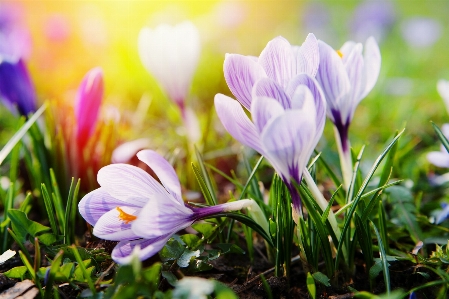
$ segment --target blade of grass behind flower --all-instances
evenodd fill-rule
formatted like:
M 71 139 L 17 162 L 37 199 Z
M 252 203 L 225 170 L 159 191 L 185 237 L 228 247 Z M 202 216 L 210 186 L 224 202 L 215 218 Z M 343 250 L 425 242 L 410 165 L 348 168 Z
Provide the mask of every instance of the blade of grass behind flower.
M 210 194 L 210 198 L 213 202 L 209 205 L 216 205 L 218 204 L 218 200 L 216 196 L 215 189 L 213 186 L 212 181 L 208 172 L 207 171 L 206 166 L 205 168 L 203 157 L 195 145 L 195 152 L 202 175 L 204 181 Z
M 65 219 L 64 243 L 68 245 L 74 242 L 74 231 L 76 211 L 77 196 L 80 185 L 80 181 L 79 179 L 75 187 L 74 182 L 74 178 L 72 178 L 68 196 L 67 201 L 65 215 Z
M 43 104 L 29 119 L 14 135 L 2 149 L 0 152 L 0 166 L 4 160 L 9 153 L 11 152 L 14 147 L 22 138 L 36 121 L 46 108 L 48 104 Z
M 341 237 L 338 244 L 336 257 L 335 262 L 335 267 L 338 267 L 340 256 L 343 246 L 343 241 L 345 237 L 350 224 L 352 216 L 360 200 L 363 193 L 368 185 L 369 182 L 373 176 L 379 165 L 394 145 L 405 130 L 404 128 L 388 145 L 374 163 L 368 174 L 362 184 L 356 196 L 350 209 L 345 218 L 342 231 Z
M 53 169 L 50 168 L 50 177 L 52 185 L 53 192 L 52 193 L 52 198 L 55 206 L 56 214 L 58 221 L 59 226 L 60 224 L 60 230 L 61 234 L 64 234 L 65 228 L 65 217 L 62 204 L 62 199 L 59 188 Z
M 373 264 L 373 256 L 372 241 L 370 232 L 369 227 L 366 226 L 364 222 L 358 214 L 357 213 L 354 215 L 356 227 L 356 232 L 359 244 L 360 244 L 366 265 L 366 269 L 370 269 Z M 370 279 L 370 286 L 371 284 L 372 283 Z
M 215 203 L 215 202 L 211 193 L 213 193 L 209 189 L 205 180 L 199 169 L 192 163 L 191 165 L 193 169 L 194 173 L 200 188 L 203 195 L 207 204 L 211 206 L 216 204 Z
M 433 122 L 431 122 L 432 125 L 438 137 L 442 143 L 448 153 L 449 153 L 449 142 L 447 138 L 446 138 L 444 134 L 438 126 Z
M 4 218 L 2 223 L 3 231 L 2 252 L 2 253 L 6 251 L 9 247 L 8 236 L 8 229 L 10 224 L 9 221 L 8 210 L 12 209 L 13 207 L 14 193 L 14 186 L 15 186 L 14 182 L 10 182 L 10 183 L 7 194 L 6 201 L 4 205 Z
M 44 183 L 41 186 L 42 196 L 44 200 L 45 205 L 47 214 L 50 224 L 50 226 L 54 235 L 58 235 L 58 233 L 55 216 L 55 211 L 53 206 L 52 201 L 48 193 L 48 191 Z

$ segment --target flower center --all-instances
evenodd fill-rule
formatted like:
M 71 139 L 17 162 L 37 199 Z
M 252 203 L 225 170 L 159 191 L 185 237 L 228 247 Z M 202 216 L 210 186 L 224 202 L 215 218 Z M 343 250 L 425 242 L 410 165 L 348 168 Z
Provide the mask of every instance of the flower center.
M 340 50 L 336 50 L 337 54 L 341 57 L 339 58 L 343 58 L 343 54 Z
M 120 207 L 116 207 L 116 208 L 119 212 L 120 213 L 118 217 L 126 223 L 124 224 L 127 224 L 132 221 L 138 218 L 137 217 L 137 216 L 132 215 L 128 214 L 121 209 Z

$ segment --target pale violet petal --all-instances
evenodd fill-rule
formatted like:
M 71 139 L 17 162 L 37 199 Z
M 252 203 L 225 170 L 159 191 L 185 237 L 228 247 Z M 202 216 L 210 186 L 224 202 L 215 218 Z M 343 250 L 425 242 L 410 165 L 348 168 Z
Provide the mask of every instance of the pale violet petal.
M 326 117 L 326 111 L 327 107 L 326 100 L 324 96 L 323 92 L 318 82 L 312 77 L 306 74 L 299 74 L 291 80 L 286 91 L 289 97 L 294 101 L 293 98 L 297 88 L 302 85 L 307 86 L 311 93 L 315 102 L 315 107 L 317 127 L 317 135 L 317 139 L 319 139 L 324 128 Z
M 351 88 L 349 92 L 346 96 L 344 101 L 341 102 L 340 107 L 340 112 L 344 123 L 350 123 L 351 120 L 356 107 L 361 99 L 363 91 L 364 86 L 362 81 L 363 73 L 364 63 L 362 55 L 362 44 L 356 44 L 344 62 L 344 64 L 349 81 L 351 85 Z
M 296 71 L 296 59 L 294 53 L 290 44 L 284 37 L 279 36 L 270 41 L 260 54 L 259 59 L 259 63 L 263 68 L 268 77 L 275 81 L 284 88 L 286 87 L 290 79 L 292 78 Z
M 140 246 L 140 250 L 138 251 L 139 259 L 143 261 L 149 258 L 154 255 L 162 249 L 172 234 L 168 234 L 166 235 L 151 239 L 140 239 L 128 241 L 122 241 L 117 244 L 111 253 L 111 257 L 116 263 L 121 264 L 129 264 L 131 261 L 133 256 L 132 255 L 134 248 L 138 245 Z
M 253 123 L 249 119 L 245 112 L 239 103 L 231 98 L 221 94 L 217 94 L 214 100 L 216 111 L 220 120 L 227 131 L 236 139 L 243 144 L 250 147 L 263 154 L 260 144 L 259 135 Z
M 446 123 L 442 125 L 441 130 L 446 138 L 449 139 L 449 124 Z
M 440 79 L 437 84 L 437 89 L 445 104 L 446 108 L 449 114 L 449 81 L 441 79 Z
M 429 162 L 438 167 L 445 168 L 449 168 L 449 154 L 444 152 L 438 152 L 434 151 L 427 154 L 427 158 Z
M 334 110 L 338 111 L 343 97 L 345 97 L 350 90 L 350 83 L 343 64 L 342 60 L 339 56 L 336 51 L 322 41 L 319 41 L 320 57 L 320 64 L 316 78 L 321 86 L 327 102 L 328 112 Z
M 126 142 L 120 145 L 113 151 L 111 159 L 112 163 L 124 163 L 128 162 L 135 156 L 137 152 L 143 149 L 148 148 L 151 146 L 151 140 L 147 138 L 140 138 L 142 139 L 137 139 L 132 141 Z
M 254 97 L 251 109 L 251 114 L 255 125 L 260 135 L 267 123 L 271 120 L 275 118 L 279 115 L 284 113 L 284 109 L 280 103 L 273 98 L 265 97 Z
M 121 206 L 125 204 L 125 202 L 115 198 L 110 195 L 101 187 L 85 195 L 79 203 L 78 205 L 79 211 L 82 216 L 90 225 L 95 226 L 99 218 L 103 215 L 111 210 L 116 208 L 117 206 Z M 130 203 L 126 203 L 126 205 L 137 208 L 144 206 L 142 205 L 134 205 Z
M 299 85 L 296 89 L 292 97 L 292 109 L 302 109 L 305 103 L 310 102 L 313 104 L 313 110 L 308 110 L 311 111 L 315 111 L 314 98 L 309 88 L 305 85 Z
M 135 221 L 130 218 L 130 222 L 125 218 L 124 220 L 121 213 L 125 213 L 129 216 L 137 216 L 141 210 L 141 208 L 135 208 L 127 206 L 121 206 L 113 209 L 101 216 L 98 220 L 93 230 L 93 234 L 99 238 L 107 240 L 117 241 L 126 240 L 133 240 L 139 237 L 131 231 L 131 224 Z
M 298 50 L 296 57 L 297 61 L 297 65 L 296 74 L 305 73 L 312 77 L 315 77 L 319 66 L 319 53 L 318 42 L 313 33 L 309 33 L 306 39 Z
M 140 237 L 148 239 L 157 237 L 171 232 L 175 232 L 191 225 L 194 220 L 191 216 L 195 213 L 190 209 L 183 205 L 175 204 L 168 198 L 170 195 L 163 195 L 155 194 L 149 198 L 147 205 L 142 209 L 136 220 L 132 221 L 132 229 L 134 233 Z
M 288 181 L 292 178 L 296 180 L 300 179 L 303 170 L 313 150 L 314 145 L 313 142 L 315 135 L 315 114 L 307 111 L 297 110 L 289 110 L 279 116 L 267 126 L 261 136 L 261 138 L 266 157 L 283 179 Z
M 177 175 L 174 169 L 170 163 L 159 154 L 152 150 L 143 150 L 137 153 L 138 159 L 148 165 L 152 169 L 159 179 L 167 191 L 182 205 L 184 205 L 181 192 L 181 186 Z
M 356 46 L 356 42 L 352 41 L 348 41 L 343 44 L 343 45 L 340 49 L 341 54 L 344 56 L 342 58 L 344 62 L 346 58 L 352 51 L 353 51 L 355 46 Z
M 114 164 L 103 167 L 99 171 L 97 177 L 98 182 L 104 190 L 118 199 L 132 204 L 142 206 L 146 204 L 149 194 L 158 193 L 167 193 L 163 186 L 143 170 L 137 167 L 125 164 Z
M 251 106 L 252 93 L 252 89 L 255 83 L 260 79 L 266 76 L 265 72 L 261 66 L 254 59 L 254 58 L 236 54 L 226 54 L 224 65 L 224 76 L 228 86 L 232 93 L 243 106 L 249 110 Z
M 253 99 L 256 97 L 269 97 L 277 100 L 281 104 L 284 109 L 289 109 L 291 105 L 290 104 L 290 99 L 286 94 L 281 86 L 271 79 L 267 78 L 263 78 L 258 81 L 255 84 L 252 91 Z
M 449 204 L 448 206 L 447 204 L 443 206 L 443 210 L 438 213 L 435 220 L 435 224 L 439 224 L 449 218 Z
M 365 86 L 364 91 L 360 97 L 363 98 L 370 92 L 376 83 L 380 72 L 381 64 L 381 56 L 379 48 L 374 38 L 370 36 L 367 40 L 365 44 L 364 55 L 364 70 Z

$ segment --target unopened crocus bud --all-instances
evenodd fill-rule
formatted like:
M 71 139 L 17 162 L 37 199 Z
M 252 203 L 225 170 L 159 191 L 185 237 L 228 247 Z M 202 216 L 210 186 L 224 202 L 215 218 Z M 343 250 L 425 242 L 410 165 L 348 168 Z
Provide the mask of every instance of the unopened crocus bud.
M 28 71 L 24 62 L 22 59 L 14 60 L 7 59 L 0 56 L 0 99 L 9 109 L 13 111 L 15 106 L 21 115 L 27 115 L 32 112 L 36 111 L 36 97 L 35 90 L 30 78 Z
M 88 72 L 83 79 L 79 88 L 75 104 L 75 114 L 77 126 L 76 129 L 76 138 L 78 146 L 82 147 L 86 144 L 89 138 L 94 132 L 98 117 L 104 89 L 103 74 L 101 68 L 97 67 Z

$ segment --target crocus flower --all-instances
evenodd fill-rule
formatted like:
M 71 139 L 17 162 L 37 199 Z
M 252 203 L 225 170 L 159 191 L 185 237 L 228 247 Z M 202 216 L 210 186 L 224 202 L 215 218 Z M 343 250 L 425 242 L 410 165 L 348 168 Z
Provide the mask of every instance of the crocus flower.
M 346 189 L 349 188 L 352 172 L 352 165 L 348 135 L 348 130 L 355 110 L 360 101 L 369 93 L 376 83 L 380 71 L 381 59 L 380 52 L 375 39 L 371 37 L 366 40 L 364 54 L 362 54 L 363 48 L 362 44 L 349 41 L 344 44 L 340 50 L 336 51 L 324 42 L 318 41 L 319 47 L 320 63 L 316 78 L 320 84 L 326 97 L 327 105 L 327 114 L 329 118 L 334 124 L 336 132 L 344 181 Z
M 449 168 L 449 154 L 448 152 L 442 144 L 440 147 L 440 151 L 435 151 L 427 153 L 427 157 L 428 161 L 438 167 L 445 168 Z M 441 129 L 443 133 L 446 138 L 449 138 L 449 124 L 443 124 Z
M 187 135 L 192 142 L 199 140 L 200 133 L 197 119 L 193 111 L 187 108 L 185 103 L 196 67 L 198 63 L 201 49 L 199 33 L 197 29 L 189 20 L 173 26 L 162 24 L 154 29 L 144 28 L 140 31 L 138 39 L 138 49 L 141 60 L 147 71 L 154 75 L 170 98 L 179 108 L 187 130 Z
M 435 220 L 435 224 L 439 224 L 444 221 L 448 219 L 449 217 L 449 204 L 445 203 L 443 203 L 441 204 L 442 210 L 437 213 Z
M 36 96 L 35 91 L 25 64 L 22 59 L 15 60 L 11 60 L 1 56 L 0 53 L 0 98 L 5 105 L 11 110 L 14 111 L 14 106 L 21 115 L 27 115 L 32 112 L 36 111 Z
M 449 114 L 449 81 L 441 79 L 441 80 L 438 81 L 437 85 L 437 89 L 440 95 L 443 99 L 447 110 Z
M 89 138 L 94 132 L 98 117 L 99 111 L 103 96 L 104 85 L 103 80 L 103 74 L 101 68 L 97 67 L 88 72 L 84 77 L 78 90 L 75 105 L 76 129 L 76 140 L 79 148 L 83 148 L 86 144 Z
M 424 48 L 433 46 L 435 42 L 437 42 L 441 36 L 443 29 L 441 23 L 437 20 L 432 18 L 422 17 L 413 17 L 403 21 L 401 24 L 401 33 L 403 38 L 411 47 L 416 48 Z
M 199 33 L 196 27 L 189 21 L 172 26 L 163 23 L 154 29 L 148 28 L 144 28 L 139 32 L 138 43 L 139 54 L 145 68 L 157 79 L 171 99 L 183 110 L 184 105 L 199 58 L 200 52 L 200 42 Z
M 87 194 L 79 203 L 79 210 L 84 219 L 94 227 L 93 234 L 98 237 L 107 240 L 120 241 L 113 250 L 111 255 L 114 261 L 121 264 L 131 262 L 133 249 L 138 245 L 141 249 L 136 251 L 141 260 L 147 259 L 159 251 L 173 234 L 189 226 L 196 221 L 220 213 L 237 210 L 256 204 L 253 200 L 243 200 L 202 208 L 193 208 L 183 203 L 180 182 L 173 168 L 163 157 L 151 150 L 144 150 L 137 153 L 137 157 L 151 168 L 158 177 L 161 184 L 140 168 L 125 164 L 114 164 L 103 167 L 98 173 L 97 178 L 98 182 L 101 187 Z
M 235 139 L 259 152 L 267 158 L 289 188 L 292 194 L 295 222 L 301 213 L 301 200 L 292 182 L 300 183 L 306 164 L 323 132 L 326 107 L 324 96 L 314 77 L 318 67 L 318 49 L 317 42 L 313 34 L 309 35 L 301 47 L 292 47 L 286 39 L 278 37 L 269 42 L 258 58 L 233 54 L 227 54 L 224 64 L 224 71 L 226 82 L 240 104 L 231 98 L 221 94 L 215 95 L 215 105 L 218 116 L 226 129 Z M 252 117 L 252 123 L 246 115 L 241 105 L 250 110 Z

